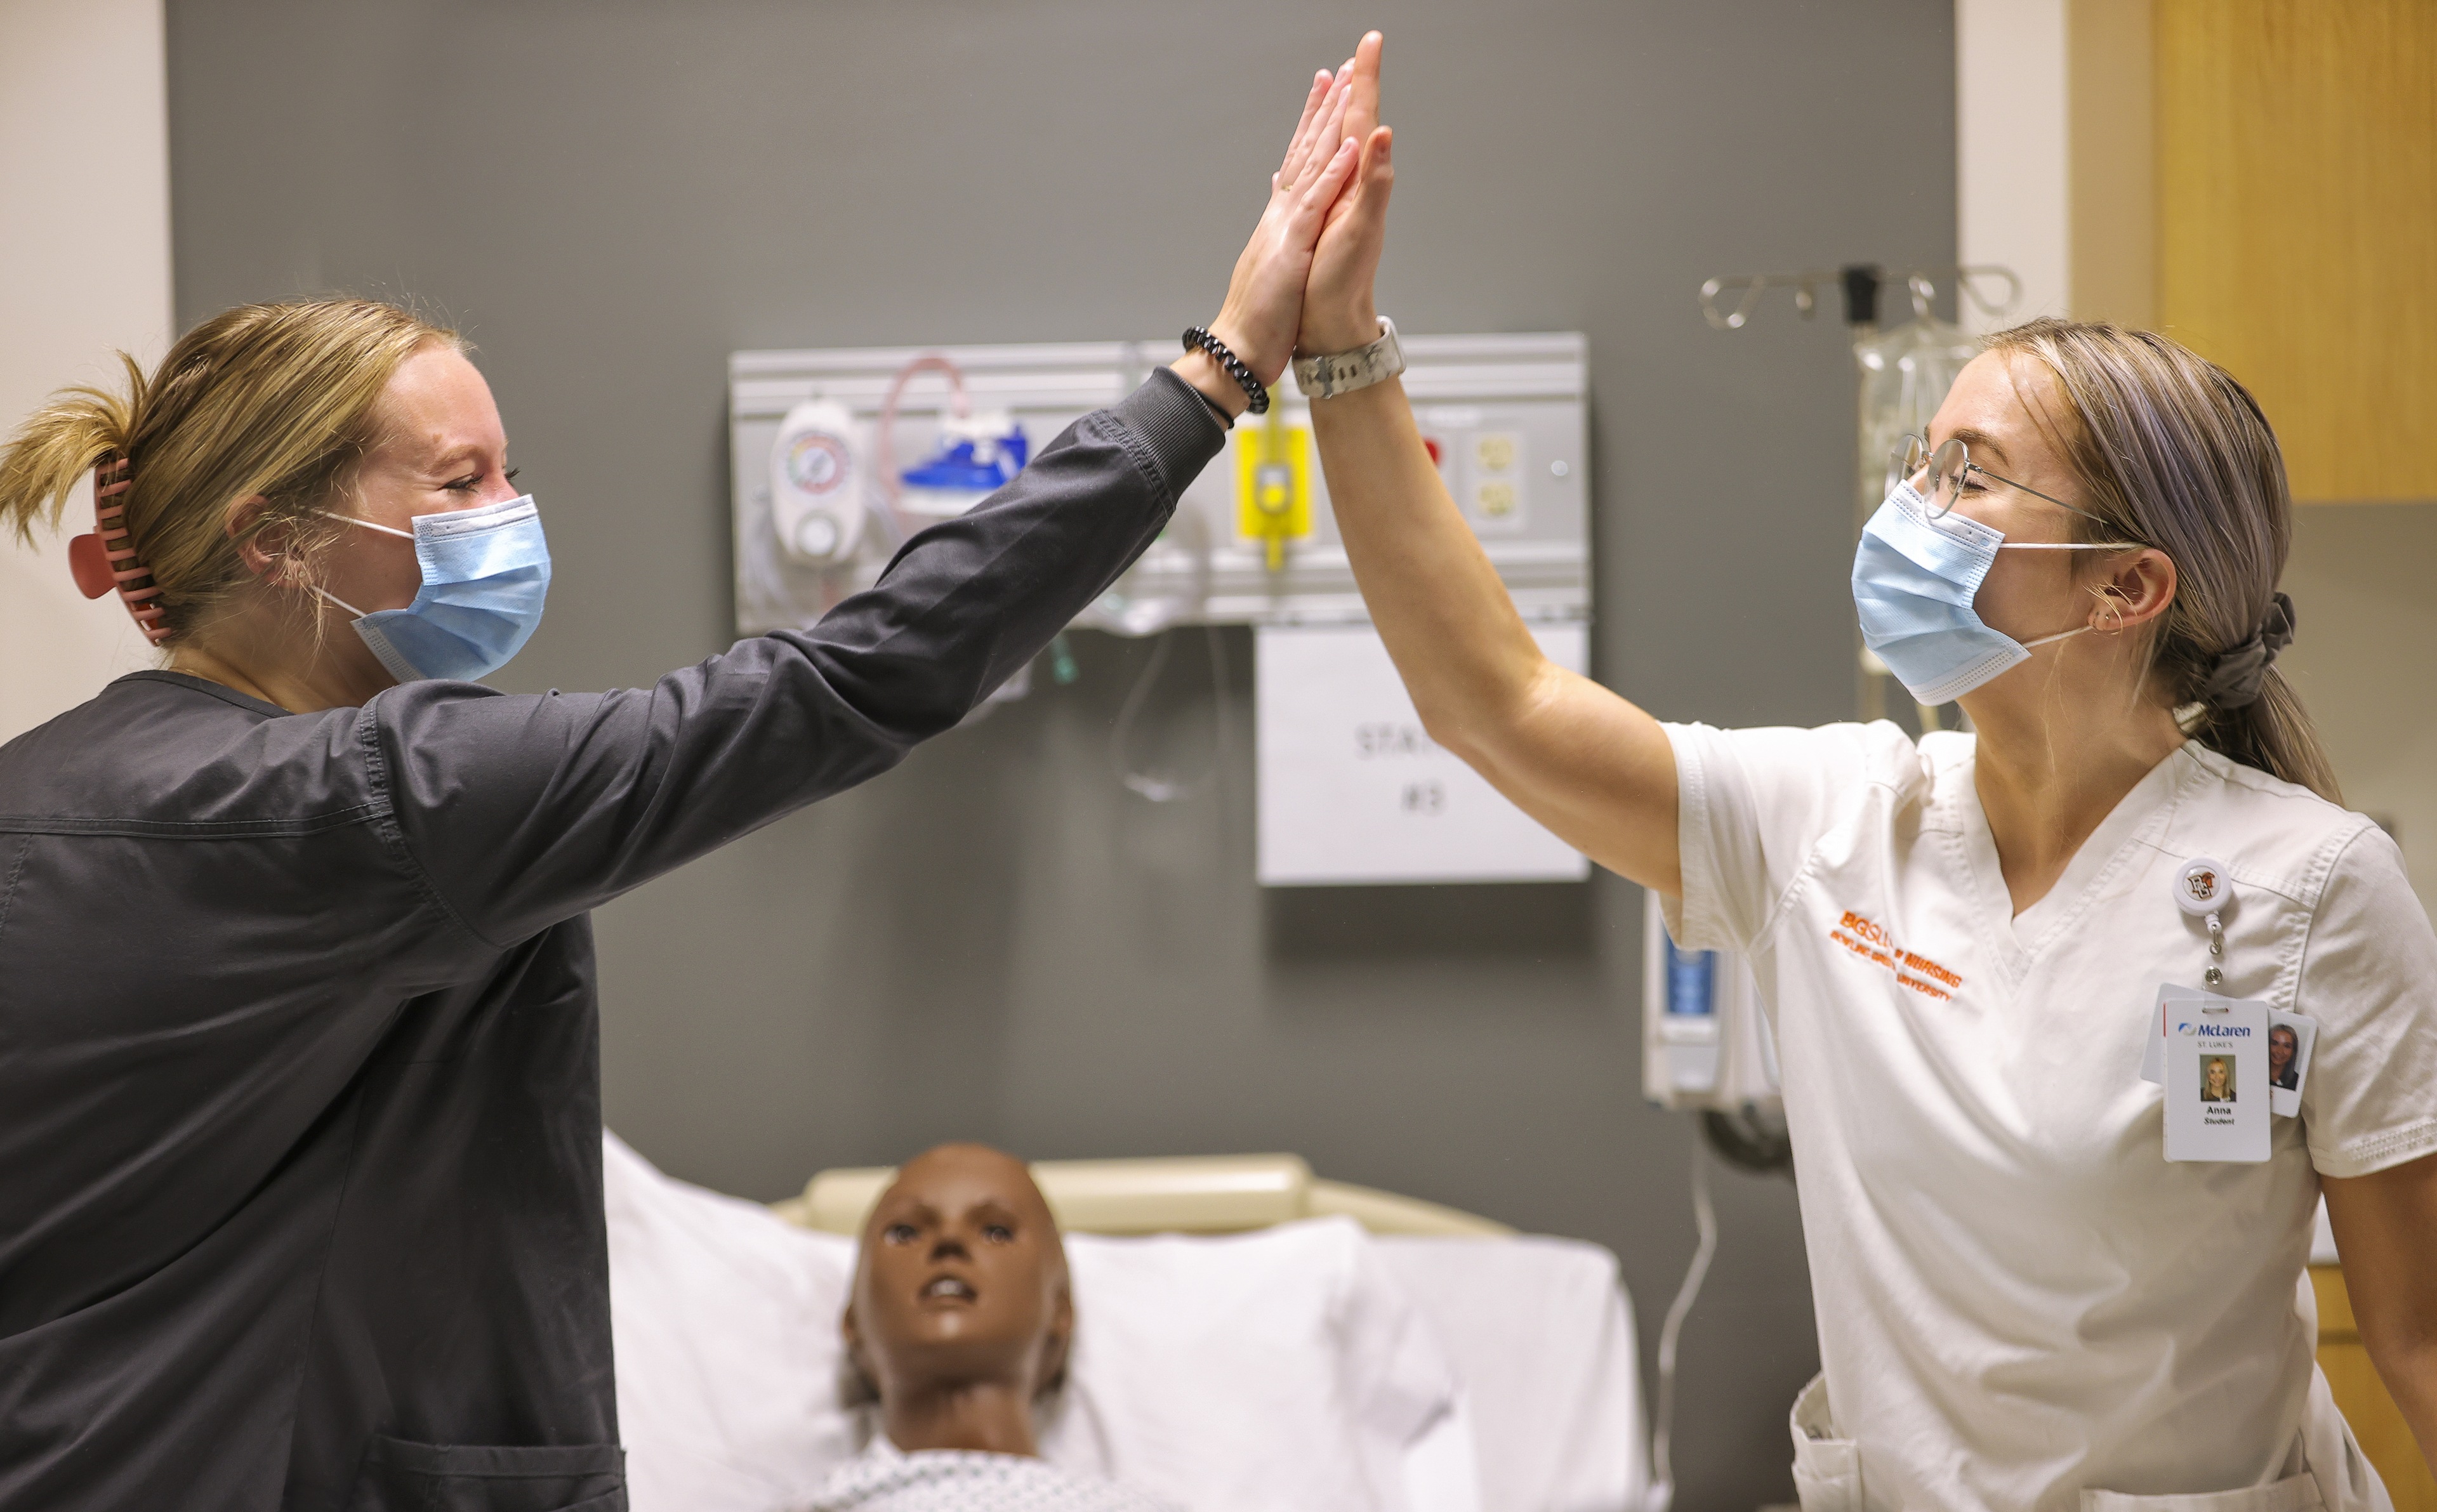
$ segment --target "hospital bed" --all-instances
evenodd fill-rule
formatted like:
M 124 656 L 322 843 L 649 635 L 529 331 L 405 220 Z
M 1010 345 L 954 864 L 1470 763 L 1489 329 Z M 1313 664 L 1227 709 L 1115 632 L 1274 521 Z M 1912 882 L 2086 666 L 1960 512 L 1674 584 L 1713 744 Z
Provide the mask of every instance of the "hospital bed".
M 1050 1461 L 1123 1479 L 1203 1512 L 1609 1512 L 1640 1507 L 1648 1476 L 1634 1326 L 1612 1255 L 1594 1244 L 1529 1235 L 1457 1209 L 1317 1177 L 1297 1156 L 1043 1162 L 1032 1169 L 1066 1236 L 1079 1322 L 1066 1383 L 1044 1407 L 1041 1448 Z M 861 1222 L 891 1173 L 878 1169 L 823 1171 L 795 1198 L 765 1207 L 674 1181 L 611 1136 L 604 1147 L 621 1427 L 634 1512 L 769 1512 L 802 1495 L 867 1440 L 868 1410 L 848 1405 L 837 1330 Z

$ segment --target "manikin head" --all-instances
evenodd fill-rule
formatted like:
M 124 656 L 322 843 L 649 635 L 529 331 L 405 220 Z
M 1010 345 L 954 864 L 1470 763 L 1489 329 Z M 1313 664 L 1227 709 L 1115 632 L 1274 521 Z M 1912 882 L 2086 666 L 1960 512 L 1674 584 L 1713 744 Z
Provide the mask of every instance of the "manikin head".
M 2228 1062 L 2223 1057 L 2208 1057 L 2203 1060 L 2201 1095 L 2205 1101 L 2225 1101 L 2232 1089 L 2231 1084 L 2232 1074 Z
M 2298 1050 L 2298 1037 L 2291 1028 L 2282 1025 L 2271 1027 L 2268 1038 L 2270 1077 L 2283 1078 L 2295 1057 Z
M 850 1362 L 879 1398 L 900 1449 L 950 1446 L 904 1443 L 900 1424 L 941 1415 L 933 1404 L 968 1398 L 994 1401 L 1010 1419 L 1025 1419 L 1033 1401 L 1061 1380 L 1075 1322 L 1067 1260 L 1051 1211 L 1022 1161 L 984 1145 L 953 1142 L 934 1148 L 903 1165 L 865 1223 L 857 1267 L 841 1326 Z M 1010 1420 L 972 1446 L 1031 1454 L 1028 1421 Z

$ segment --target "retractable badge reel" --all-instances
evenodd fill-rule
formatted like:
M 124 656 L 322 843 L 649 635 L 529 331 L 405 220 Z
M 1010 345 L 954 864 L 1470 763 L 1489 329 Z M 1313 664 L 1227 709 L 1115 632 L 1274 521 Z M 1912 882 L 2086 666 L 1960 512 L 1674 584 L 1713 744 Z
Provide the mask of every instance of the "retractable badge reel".
M 2222 864 L 2210 857 L 2195 858 L 2183 868 L 2175 886 L 2175 901 L 2186 915 L 2203 919 L 2209 935 L 2209 962 L 2203 973 L 2206 984 L 2213 988 L 2222 983 L 2223 930 L 2220 913 L 2231 889 Z
M 2211 990 L 2224 982 L 2224 930 L 2221 916 L 2234 898 L 2226 867 L 2211 857 L 2190 860 L 2172 879 L 2175 902 L 2187 916 L 2204 922 L 2208 940 L 2203 989 L 2168 982 L 2159 987 L 2143 1074 L 2165 1086 L 2165 1157 L 2170 1161 L 2260 1162 L 2270 1156 L 2270 1120 L 2274 1080 L 2270 1067 L 2270 1036 L 2272 1014 L 2266 1002 L 2227 999 Z

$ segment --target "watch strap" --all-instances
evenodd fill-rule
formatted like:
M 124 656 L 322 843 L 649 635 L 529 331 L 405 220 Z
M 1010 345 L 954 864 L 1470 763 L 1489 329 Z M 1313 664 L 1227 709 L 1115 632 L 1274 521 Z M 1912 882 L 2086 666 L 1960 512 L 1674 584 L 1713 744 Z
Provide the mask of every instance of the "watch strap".
M 1345 352 L 1294 358 L 1293 367 L 1298 388 L 1309 399 L 1328 398 L 1362 389 L 1400 374 L 1407 369 L 1394 323 L 1388 317 L 1379 316 L 1380 337 L 1367 345 Z

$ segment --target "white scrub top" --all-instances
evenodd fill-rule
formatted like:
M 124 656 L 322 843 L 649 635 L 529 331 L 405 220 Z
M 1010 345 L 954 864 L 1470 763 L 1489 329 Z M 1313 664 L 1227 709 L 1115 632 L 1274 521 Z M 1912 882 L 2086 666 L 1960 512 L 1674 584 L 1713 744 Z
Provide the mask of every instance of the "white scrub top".
M 2384 1504 L 2314 1375 L 2315 1314 L 2304 1276 L 2321 1175 L 2357 1176 L 2437 1151 L 2437 941 L 2392 841 L 2364 817 L 2191 743 L 2141 780 L 2091 836 L 2047 895 L 2015 917 L 1973 782 L 1974 738 L 1948 732 L 1915 741 L 1885 722 L 1805 730 L 1668 726 L 1679 770 L 1683 892 L 1666 916 L 1679 946 L 1747 951 L 1775 1025 L 1819 1329 L 1826 1399 L 1805 1394 L 1813 1439 L 1797 1463 L 1806 1506 L 2077 1509 L 2084 1490 L 2142 1496 L 2262 1487 L 2258 1508 Z M 2194 856 L 2215 857 L 2232 878 L 2220 992 L 2312 1017 L 2320 1024 L 2299 1119 L 2276 1118 L 2265 1164 L 2168 1164 L 2163 1157 L 2163 1091 L 2140 1076 L 2145 1028 L 2161 981 L 2202 987 L 2208 935 L 2172 901 L 2171 882 Z

